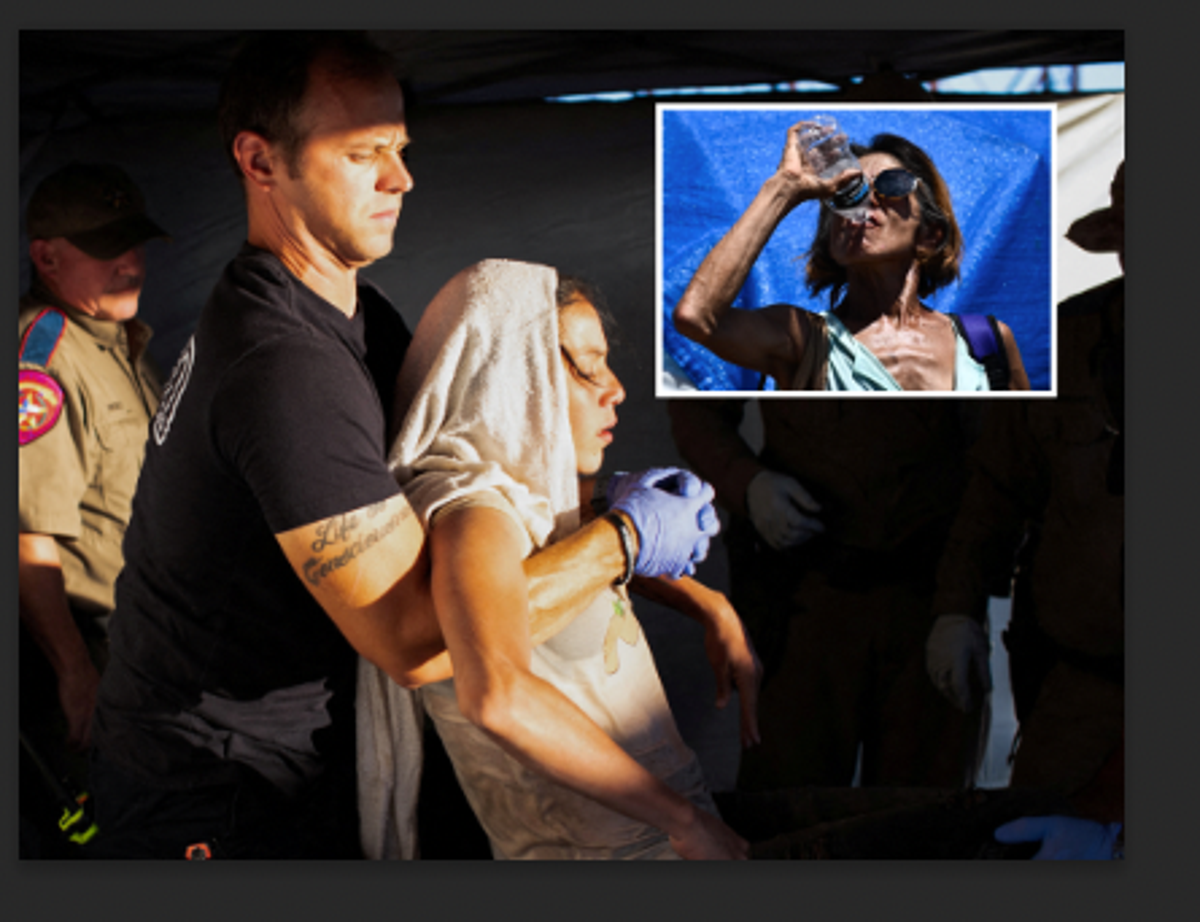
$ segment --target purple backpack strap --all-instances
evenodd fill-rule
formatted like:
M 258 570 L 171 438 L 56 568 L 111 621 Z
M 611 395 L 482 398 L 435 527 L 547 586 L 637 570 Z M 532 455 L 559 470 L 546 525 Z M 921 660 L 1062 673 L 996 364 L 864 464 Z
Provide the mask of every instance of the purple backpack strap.
M 972 357 L 983 365 L 986 370 L 991 390 L 1007 390 L 1009 386 L 1010 370 L 1007 355 L 1002 345 L 998 326 L 994 316 L 981 314 L 962 314 L 952 313 L 949 315 L 967 344 Z

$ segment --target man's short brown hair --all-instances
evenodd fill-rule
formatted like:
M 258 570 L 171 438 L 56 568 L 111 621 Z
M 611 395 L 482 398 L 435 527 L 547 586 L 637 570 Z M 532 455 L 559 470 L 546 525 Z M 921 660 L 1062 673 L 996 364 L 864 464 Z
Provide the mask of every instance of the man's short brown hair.
M 243 41 L 222 84 L 218 106 L 218 124 L 223 145 L 236 175 L 241 179 L 242 171 L 233 154 L 233 141 L 241 131 L 251 131 L 282 148 L 290 170 L 294 171 L 299 151 L 306 137 L 298 118 L 305 98 L 313 65 L 318 59 L 336 78 L 369 80 L 396 75 L 394 62 L 389 54 L 370 40 L 364 32 L 346 31 L 270 31 L 250 33 Z
M 916 191 L 920 212 L 920 231 L 933 228 L 941 230 L 941 243 L 934 251 L 919 257 L 920 269 L 918 296 L 925 297 L 958 279 L 964 241 L 954 214 L 948 187 L 930 157 L 920 147 L 895 134 L 878 134 L 865 146 L 852 143 L 851 148 L 857 156 L 873 153 L 886 153 L 920 179 Z M 830 239 L 833 212 L 827 208 L 821 208 L 816 235 L 807 256 L 806 279 L 808 289 L 812 295 L 830 289 L 830 303 L 835 304 L 847 282 L 847 272 L 830 256 Z

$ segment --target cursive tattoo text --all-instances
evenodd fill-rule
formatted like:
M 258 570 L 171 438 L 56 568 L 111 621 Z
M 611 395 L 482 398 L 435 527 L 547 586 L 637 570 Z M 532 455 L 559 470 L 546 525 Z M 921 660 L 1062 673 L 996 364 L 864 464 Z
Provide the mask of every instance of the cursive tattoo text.
M 346 567 L 398 528 L 411 511 L 406 506 L 390 518 L 383 520 L 378 519 L 384 508 L 384 503 L 378 503 L 359 511 L 332 517 L 316 527 L 316 537 L 311 546 L 314 555 L 303 564 L 304 578 L 315 587 L 336 571 Z

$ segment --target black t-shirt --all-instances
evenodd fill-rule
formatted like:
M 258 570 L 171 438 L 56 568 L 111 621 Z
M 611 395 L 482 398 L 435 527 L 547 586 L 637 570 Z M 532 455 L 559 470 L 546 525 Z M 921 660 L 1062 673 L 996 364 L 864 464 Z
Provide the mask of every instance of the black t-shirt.
M 353 744 L 354 651 L 294 573 L 274 535 L 388 498 L 400 491 L 386 466 L 385 439 L 393 385 L 411 335 L 379 290 L 360 280 L 358 309 L 351 319 L 300 283 L 272 254 L 247 246 L 226 269 L 169 379 L 153 425 L 124 548 L 126 566 L 118 582 L 111 631 L 111 660 L 101 686 L 92 738 L 103 755 L 157 785 L 171 788 L 228 780 L 248 764 L 285 791 L 297 791 L 318 774 L 330 752 Z

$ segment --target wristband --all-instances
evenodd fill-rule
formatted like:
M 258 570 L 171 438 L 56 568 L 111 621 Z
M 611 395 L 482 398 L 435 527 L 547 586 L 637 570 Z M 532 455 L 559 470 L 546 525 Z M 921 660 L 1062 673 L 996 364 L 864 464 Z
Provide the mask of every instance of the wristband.
M 636 558 L 634 551 L 632 535 L 628 526 L 617 512 L 609 512 L 603 517 L 613 524 L 619 535 L 625 560 L 625 569 L 623 575 L 614 582 L 615 586 L 622 587 L 628 584 L 633 577 Z

